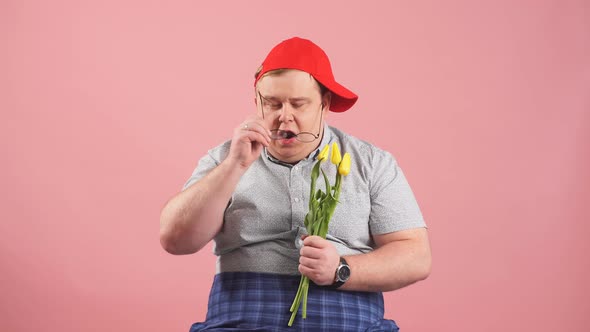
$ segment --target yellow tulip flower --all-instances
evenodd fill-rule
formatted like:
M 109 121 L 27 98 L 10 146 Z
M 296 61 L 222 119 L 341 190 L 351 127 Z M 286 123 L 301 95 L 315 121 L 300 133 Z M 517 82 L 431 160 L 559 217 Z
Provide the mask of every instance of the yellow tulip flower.
M 321 161 L 322 162 L 326 160 L 327 160 L 330 146 L 329 147 L 329 144 L 322 149 L 317 158 L 317 160 Z
M 336 142 L 335 141 L 332 145 L 332 150 L 331 159 L 332 163 L 338 166 L 340 163 L 342 159 L 340 151 L 338 146 Z
M 344 155 L 341 162 L 338 167 L 338 172 L 339 174 L 344 176 L 348 175 L 350 171 L 350 167 L 351 163 L 350 155 L 348 152 L 344 154 Z

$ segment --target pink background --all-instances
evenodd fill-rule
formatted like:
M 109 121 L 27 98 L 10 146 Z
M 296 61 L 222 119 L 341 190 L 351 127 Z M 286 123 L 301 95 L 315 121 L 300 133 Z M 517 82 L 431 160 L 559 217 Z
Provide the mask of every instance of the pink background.
M 215 269 L 210 246 L 195 255 L 178 257 L 165 253 L 159 245 L 159 213 L 166 200 L 178 191 L 206 150 L 229 138 L 233 128 L 253 109 L 253 73 L 273 45 L 294 35 L 312 39 L 329 53 L 338 80 L 361 96 L 352 112 L 331 116 L 328 122 L 392 152 L 405 170 L 430 228 L 434 262 L 429 280 L 386 295 L 387 316 L 396 320 L 404 331 L 587 331 L 590 320 L 589 202 L 590 194 L 590 6 L 588 1 L 422 1 L 389 2 L 297 1 L 5 1 L 0 1 L 0 169 L 0 237 L 0 331 L 187 331 L 191 323 L 204 319 L 209 288 Z

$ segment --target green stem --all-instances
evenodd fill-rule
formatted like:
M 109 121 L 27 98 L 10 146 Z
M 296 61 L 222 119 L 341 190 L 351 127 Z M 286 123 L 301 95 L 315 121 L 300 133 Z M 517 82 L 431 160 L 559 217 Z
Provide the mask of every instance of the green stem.
M 306 319 L 307 307 L 307 302 L 309 286 L 309 280 L 307 277 L 304 282 L 303 299 L 302 319 Z
M 297 313 L 297 311 L 294 311 L 294 313 L 293 311 L 289 321 L 288 326 L 291 327 L 293 323 Z
M 307 277 L 302 275 L 300 281 L 299 288 L 298 286 L 298 291 L 290 309 L 292 313 L 288 324 L 289 328 L 292 325 L 295 319 L 301 303 L 302 298 L 304 302 L 303 305 L 303 318 L 307 317 L 306 316 L 307 300 L 307 291 L 309 280 Z
M 290 309 L 290 313 L 291 312 L 297 311 L 295 310 L 298 309 L 302 291 L 303 286 L 304 282 L 305 276 L 302 275 L 300 279 L 300 281 L 297 293 L 295 298 Z
M 335 209 L 335 206 L 338 202 L 341 190 L 342 180 L 342 175 L 338 174 L 336 176 L 336 183 L 335 188 L 336 188 L 334 197 L 336 202 L 335 201 L 334 207 Z

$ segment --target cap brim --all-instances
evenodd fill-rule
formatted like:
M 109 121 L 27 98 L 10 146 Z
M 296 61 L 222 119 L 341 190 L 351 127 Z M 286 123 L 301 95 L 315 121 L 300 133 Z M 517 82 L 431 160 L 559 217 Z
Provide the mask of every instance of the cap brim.
M 332 92 L 332 97 L 330 105 L 330 110 L 337 113 L 344 112 L 351 108 L 355 104 L 359 97 L 354 93 L 340 84 L 334 81 L 329 81 L 325 82 L 319 78 L 315 78 L 320 82 L 328 89 Z

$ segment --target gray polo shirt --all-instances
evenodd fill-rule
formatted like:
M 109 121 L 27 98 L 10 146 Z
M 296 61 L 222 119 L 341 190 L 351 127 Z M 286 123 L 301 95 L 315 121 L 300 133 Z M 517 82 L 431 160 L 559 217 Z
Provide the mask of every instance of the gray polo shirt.
M 327 239 L 333 243 L 341 255 L 352 255 L 370 252 L 375 247 L 371 235 L 383 234 L 413 228 L 426 227 L 420 210 L 404 174 L 391 154 L 326 124 L 321 144 L 309 157 L 294 165 L 282 163 L 271 156 L 265 149 L 261 155 L 242 176 L 225 211 L 223 227 L 214 239 L 214 254 L 218 256 L 216 272 L 242 271 L 287 274 L 299 274 L 298 269 L 300 238 L 305 233 L 304 218 L 308 210 L 311 171 L 320 150 L 327 144 L 337 142 L 342 153 L 348 152 L 351 156 L 351 169 L 349 175 L 344 178 L 339 202 L 329 225 Z M 220 163 L 228 155 L 231 140 L 209 151 L 199 162 L 192 175 L 184 186 L 183 191 L 203 177 Z M 328 161 L 321 165 L 333 185 L 335 181 L 336 167 Z M 321 175 L 317 182 L 317 187 L 326 190 Z

